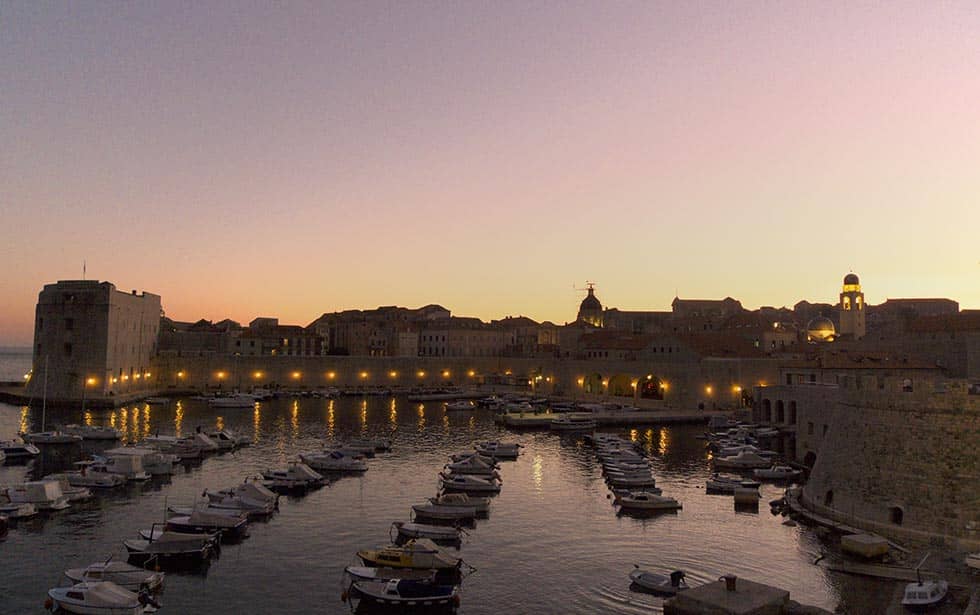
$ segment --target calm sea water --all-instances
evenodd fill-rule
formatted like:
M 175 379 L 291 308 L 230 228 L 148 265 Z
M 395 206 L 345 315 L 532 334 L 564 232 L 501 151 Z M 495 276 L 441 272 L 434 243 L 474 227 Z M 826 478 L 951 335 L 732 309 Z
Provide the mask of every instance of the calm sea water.
M 267 468 L 283 465 L 301 451 L 318 448 L 323 442 L 357 436 L 386 436 L 394 440 L 394 451 L 369 460 L 370 470 L 361 477 L 347 477 L 302 498 L 282 498 L 279 512 L 268 522 L 252 524 L 251 537 L 239 545 L 227 546 L 205 575 L 167 575 L 163 613 L 345 613 L 350 609 L 340 601 L 342 569 L 355 561 L 355 551 L 387 543 L 391 522 L 409 519 L 411 505 L 437 493 L 437 474 L 450 453 L 471 448 L 477 439 L 513 438 L 527 445 L 519 460 L 502 465 L 503 491 L 494 501 L 490 519 L 479 521 L 459 549 L 462 557 L 478 571 L 464 581 L 460 613 L 660 613 L 661 599 L 629 590 L 628 574 L 635 562 L 659 571 L 685 570 L 691 583 L 711 581 L 728 572 L 788 589 L 795 600 L 832 609 L 842 602 L 850 612 L 875 613 L 891 594 L 890 586 L 833 575 L 810 564 L 822 546 L 810 529 L 782 526 L 764 503 L 758 513 L 735 512 L 731 497 L 705 495 L 703 485 L 710 470 L 698 427 L 646 428 L 618 432 L 640 440 L 652 458 L 659 486 L 685 506 L 679 513 L 644 519 L 617 516 L 591 450 L 576 436 L 544 432 L 508 433 L 494 424 L 489 410 L 447 414 L 440 403 L 420 404 L 392 398 L 334 399 L 275 399 L 255 409 L 228 409 L 217 412 L 196 401 L 91 412 L 48 410 L 48 424 L 73 421 L 116 425 L 131 442 L 152 433 L 190 433 L 198 426 L 224 426 L 254 438 L 253 446 L 181 469 L 167 482 L 154 481 L 102 496 L 66 511 L 19 524 L 0 545 L 0 613 L 41 613 L 47 589 L 65 583 L 62 570 L 126 553 L 120 541 L 162 519 L 167 504 L 189 503 L 204 490 L 228 487 Z M 66 468 L 92 451 L 76 447 L 47 449 L 30 467 L 0 466 L 0 484 L 9 484 Z M 0 437 L 10 437 L 23 428 L 39 428 L 39 410 L 0 405 Z M 764 486 L 763 503 L 779 495 L 778 487 Z

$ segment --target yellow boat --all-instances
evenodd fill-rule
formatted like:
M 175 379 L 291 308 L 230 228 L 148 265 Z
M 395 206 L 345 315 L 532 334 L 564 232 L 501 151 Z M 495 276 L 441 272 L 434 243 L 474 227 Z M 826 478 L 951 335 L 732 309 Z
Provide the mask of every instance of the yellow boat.
M 408 541 L 403 547 L 393 545 L 371 550 L 364 550 L 357 553 L 366 566 L 417 569 L 432 569 L 439 570 L 456 568 L 460 565 L 462 560 L 447 553 L 430 540 L 421 538 Z

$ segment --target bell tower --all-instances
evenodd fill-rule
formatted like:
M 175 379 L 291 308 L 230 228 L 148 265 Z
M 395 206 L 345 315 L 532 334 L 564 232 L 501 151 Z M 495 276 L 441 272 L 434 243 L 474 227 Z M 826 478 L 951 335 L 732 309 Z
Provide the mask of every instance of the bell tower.
M 866 330 L 864 292 L 863 294 L 858 276 L 852 272 L 844 277 L 840 300 L 839 315 L 840 327 L 839 334 L 843 337 L 858 339 L 864 337 Z

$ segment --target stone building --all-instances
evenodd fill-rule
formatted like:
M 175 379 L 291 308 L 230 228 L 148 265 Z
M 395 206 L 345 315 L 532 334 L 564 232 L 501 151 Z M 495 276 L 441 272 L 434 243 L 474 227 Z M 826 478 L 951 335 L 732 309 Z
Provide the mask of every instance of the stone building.
M 583 300 L 580 305 L 576 320 L 578 322 L 584 322 L 596 327 L 603 327 L 603 311 L 602 304 L 594 294 L 594 283 L 587 283 L 587 295 Z
M 45 285 L 39 295 L 36 310 L 32 376 L 28 383 L 28 393 L 35 396 L 45 396 L 52 401 L 88 398 L 92 399 L 133 393 L 156 388 L 150 365 L 156 353 L 161 321 L 161 304 L 159 295 L 120 292 L 109 282 L 75 280 Z
M 839 298 L 839 336 L 851 339 L 860 339 L 864 337 L 866 332 L 866 305 L 858 276 L 852 272 L 847 274 L 844 278 L 841 292 Z

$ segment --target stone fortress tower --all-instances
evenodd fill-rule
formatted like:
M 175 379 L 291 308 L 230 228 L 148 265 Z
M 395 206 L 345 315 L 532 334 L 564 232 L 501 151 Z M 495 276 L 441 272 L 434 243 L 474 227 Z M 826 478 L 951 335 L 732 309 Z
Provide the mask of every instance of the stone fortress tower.
M 594 294 L 594 283 L 588 281 L 587 286 L 587 295 L 581 302 L 577 317 L 578 321 L 587 323 L 597 327 L 603 327 L 603 309 L 601 304 Z
M 866 315 L 864 295 L 857 275 L 852 272 L 846 275 L 843 280 L 842 292 L 840 294 L 839 322 L 840 326 L 839 335 L 846 338 L 855 339 L 862 339 L 866 332 Z

